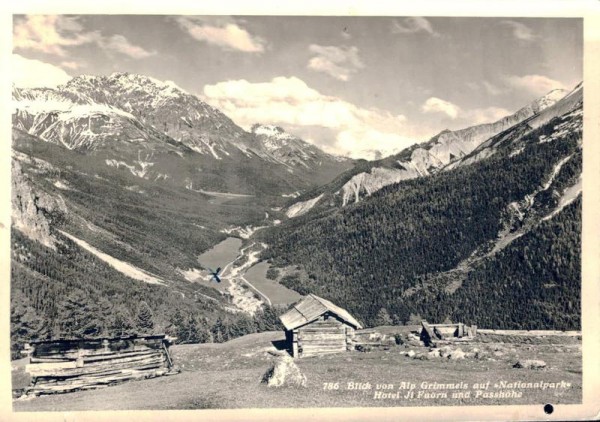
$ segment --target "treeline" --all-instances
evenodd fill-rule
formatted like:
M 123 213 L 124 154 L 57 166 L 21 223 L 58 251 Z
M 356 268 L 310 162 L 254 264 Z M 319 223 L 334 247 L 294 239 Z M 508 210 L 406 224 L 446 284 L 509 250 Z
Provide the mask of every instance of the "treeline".
M 151 285 L 128 278 L 92 255 L 83 250 L 63 236 L 55 251 L 27 238 L 17 230 L 12 230 L 11 291 L 11 346 L 13 357 L 18 357 L 18 352 L 25 342 L 38 339 L 114 336 L 137 334 L 166 333 L 178 337 L 178 342 L 190 343 L 199 342 L 222 342 L 238 336 L 259 331 L 281 329 L 277 315 L 284 310 L 267 307 L 252 317 L 241 313 L 232 314 L 224 310 L 221 303 L 203 295 L 213 293 L 212 289 L 197 285 L 190 285 L 190 290 L 179 292 L 165 286 Z
M 282 283 L 302 293 L 312 292 L 330 299 L 351 311 L 368 325 L 374 325 L 387 315 L 395 324 L 423 318 L 438 322 L 455 319 L 491 328 L 578 329 L 580 319 L 580 201 L 576 201 L 552 219 L 542 223 L 529 234 L 515 241 L 493 258 L 462 274 L 462 286 L 453 294 L 447 292 L 446 285 L 458 275 L 451 271 L 475 252 L 494 243 L 502 227 L 509 204 L 520 201 L 548 181 L 557 163 L 566 156 L 573 156 L 562 168 L 550 189 L 534 199 L 544 203 L 534 209 L 537 213 L 557 207 L 562 188 L 574 184 L 581 173 L 580 132 L 573 132 L 546 143 L 539 143 L 539 136 L 552 133 L 560 118 L 522 137 L 520 130 L 499 135 L 493 155 L 485 160 L 428 177 L 405 181 L 385 187 L 366 200 L 335 211 L 325 211 L 297 221 L 291 220 L 262 234 L 269 245 L 265 257 L 276 266 L 300 265 L 308 277 L 287 277 Z M 417 293 L 405 297 L 405 291 L 416 288 Z M 521 146 L 524 150 L 516 155 L 510 153 Z M 438 285 L 423 282 L 432 279 L 438 280 Z

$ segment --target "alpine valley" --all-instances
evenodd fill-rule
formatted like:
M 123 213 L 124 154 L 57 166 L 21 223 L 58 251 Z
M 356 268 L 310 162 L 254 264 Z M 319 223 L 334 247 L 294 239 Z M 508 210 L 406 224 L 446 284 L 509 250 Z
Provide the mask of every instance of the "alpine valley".
M 122 334 L 142 329 L 176 335 L 181 342 L 220 342 L 243 334 L 278 328 L 277 314 L 301 294 L 314 293 L 341 305 L 367 325 L 402 323 L 422 318 L 440 322 L 448 319 L 485 327 L 513 329 L 580 329 L 580 254 L 583 85 L 570 92 L 556 90 L 496 122 L 443 133 L 382 160 L 366 161 L 333 156 L 265 121 L 246 131 L 216 109 L 174 85 L 136 74 L 116 73 L 109 76 L 79 76 L 57 89 L 13 89 L 12 192 L 11 337 L 14 351 L 31 339 Z M 212 284 L 197 258 L 227 241 L 235 245 L 223 285 Z M 258 266 L 265 270 L 272 289 L 247 281 Z M 286 290 L 289 300 L 274 297 Z

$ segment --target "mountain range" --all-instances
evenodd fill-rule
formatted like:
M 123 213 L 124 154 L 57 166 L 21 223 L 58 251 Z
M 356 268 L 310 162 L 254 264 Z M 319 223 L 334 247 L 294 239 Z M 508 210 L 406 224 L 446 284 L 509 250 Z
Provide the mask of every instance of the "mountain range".
M 280 195 L 306 189 L 328 181 L 341 171 L 352 167 L 352 160 L 331 156 L 297 138 L 263 130 L 251 133 L 246 132 L 221 112 L 171 83 L 164 83 L 145 76 L 125 73 L 116 73 L 109 76 L 78 76 L 57 89 L 13 89 L 13 127 L 43 140 L 95 158 L 107 166 L 112 166 L 145 180 L 162 180 L 171 185 L 184 186 L 191 190 L 217 191 L 238 194 Z M 285 147 L 274 154 L 273 142 L 285 143 Z
M 248 315 L 235 308 L 231 297 L 188 277 L 198 269 L 198 255 L 230 236 L 242 237 L 246 249 L 279 270 L 278 282 L 303 294 L 316 293 L 350 310 L 369 325 L 383 309 L 401 323 L 419 315 L 435 321 L 449 319 L 494 327 L 571 328 L 579 326 L 580 269 L 582 84 L 569 93 L 556 90 L 497 122 L 446 132 L 382 160 L 369 161 L 333 156 L 273 125 L 257 123 L 247 132 L 214 107 L 174 85 L 140 75 L 117 73 L 107 76 L 80 76 L 55 89 L 13 89 L 12 239 L 11 330 L 13 345 L 37 338 L 115 333 L 135 329 L 135 315 L 142 301 L 155 313 L 156 329 L 173 333 L 191 341 L 218 341 L 277 325 L 276 316 L 267 305 L 260 314 Z M 76 317 L 83 321 L 75 329 L 66 323 Z
M 297 216 L 318 204 L 324 207 L 333 205 L 342 206 L 360 201 L 364 197 L 372 194 L 385 186 L 405 180 L 426 176 L 441 171 L 452 162 L 469 154 L 487 139 L 537 114 L 556 103 L 568 93 L 563 89 L 555 89 L 512 114 L 492 123 L 482 124 L 455 131 L 445 130 L 423 143 L 412 146 L 398 153 L 380 160 L 363 162 L 342 174 L 331 183 L 305 193 L 297 202 L 291 205 L 289 214 Z

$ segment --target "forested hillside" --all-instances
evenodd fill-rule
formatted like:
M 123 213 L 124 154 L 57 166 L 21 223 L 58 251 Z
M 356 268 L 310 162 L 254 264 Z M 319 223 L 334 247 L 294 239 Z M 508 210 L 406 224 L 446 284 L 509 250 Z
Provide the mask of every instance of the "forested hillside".
M 270 247 L 265 257 L 277 266 L 297 265 L 306 271 L 309 279 L 289 278 L 284 282 L 302 293 L 314 292 L 344 306 L 368 324 L 373 325 L 388 314 L 396 322 L 404 322 L 417 315 L 439 323 L 448 318 L 489 328 L 578 329 L 580 320 L 580 248 L 581 200 L 575 200 L 581 168 L 581 114 L 580 109 L 533 130 L 525 122 L 497 135 L 468 156 L 469 164 L 427 177 L 405 181 L 385 187 L 363 202 L 335 211 L 331 210 L 297 218 L 265 234 Z
M 226 311 L 221 303 L 215 290 L 196 284 L 190 284 L 191 292 L 180 292 L 166 286 L 151 285 L 129 278 L 80 248 L 67 238 L 58 234 L 59 243 L 55 251 L 23 236 L 18 230 L 13 230 L 11 298 L 11 341 L 13 353 L 16 357 L 24 342 L 37 339 L 117 336 L 130 334 L 167 333 L 178 337 L 178 342 L 221 342 L 244 334 L 277 328 L 279 323 L 274 310 L 269 307 L 252 317 L 243 313 Z

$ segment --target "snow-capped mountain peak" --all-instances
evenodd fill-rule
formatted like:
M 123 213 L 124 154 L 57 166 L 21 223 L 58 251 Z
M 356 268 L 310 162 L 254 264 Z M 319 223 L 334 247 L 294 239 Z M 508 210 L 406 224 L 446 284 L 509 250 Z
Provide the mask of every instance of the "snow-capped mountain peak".
M 323 151 L 314 145 L 286 132 L 283 128 L 274 125 L 254 124 L 250 130 L 255 140 L 255 147 L 264 152 L 274 157 L 277 161 L 294 166 L 302 166 L 308 168 L 334 162 L 349 162 L 349 159 L 328 154 Z
M 251 129 L 251 132 L 258 135 L 263 135 L 275 138 L 282 139 L 291 139 L 295 137 L 285 132 L 283 128 L 274 125 L 254 124 Z
M 191 95 L 172 81 L 161 81 L 152 77 L 143 75 L 119 72 L 117 72 L 110 75 L 109 79 L 113 80 L 121 85 L 126 90 L 132 91 L 140 88 L 147 90 L 156 95 L 171 97 L 178 97 L 182 95 Z
M 149 76 L 121 72 L 106 76 L 81 75 L 54 89 L 47 88 L 27 89 L 13 88 L 13 127 L 37 138 L 85 154 L 96 156 L 97 162 L 120 169 L 126 169 L 135 176 L 150 180 L 168 180 L 172 184 L 186 184 L 191 179 L 197 189 L 226 189 L 243 192 L 270 192 L 275 188 L 277 194 L 329 181 L 351 165 L 351 160 L 338 160 L 276 126 L 255 126 L 257 133 L 248 133 L 220 111 L 182 89 L 173 82 L 163 82 Z M 274 183 L 265 181 L 260 177 L 240 184 L 238 175 L 245 172 L 252 174 L 277 174 L 278 180 Z M 218 181 L 222 176 L 222 168 L 231 169 L 231 186 L 227 187 Z M 215 159 L 224 163 L 215 166 Z
M 280 126 L 256 124 L 252 126 L 251 131 L 256 137 L 262 140 L 262 144 L 267 150 L 272 151 L 279 149 L 279 148 L 288 146 L 295 141 L 298 141 L 296 147 L 300 146 L 300 143 L 304 143 L 304 142 L 290 134 L 286 133 Z
M 117 98 L 132 96 L 141 96 L 147 99 L 152 97 L 152 104 L 156 106 L 169 99 L 177 99 L 191 95 L 171 81 L 164 82 L 149 76 L 142 75 L 124 72 L 116 72 L 108 76 L 103 76 L 81 75 L 74 78 L 61 87 L 60 89 L 71 93 L 82 100 L 82 94 L 93 92 L 95 101 L 108 102 Z M 99 91 L 111 94 L 105 96 L 99 95 Z
M 547 94 L 533 102 L 532 105 L 537 113 L 538 112 L 553 105 L 564 97 L 569 91 L 562 89 L 554 89 Z

